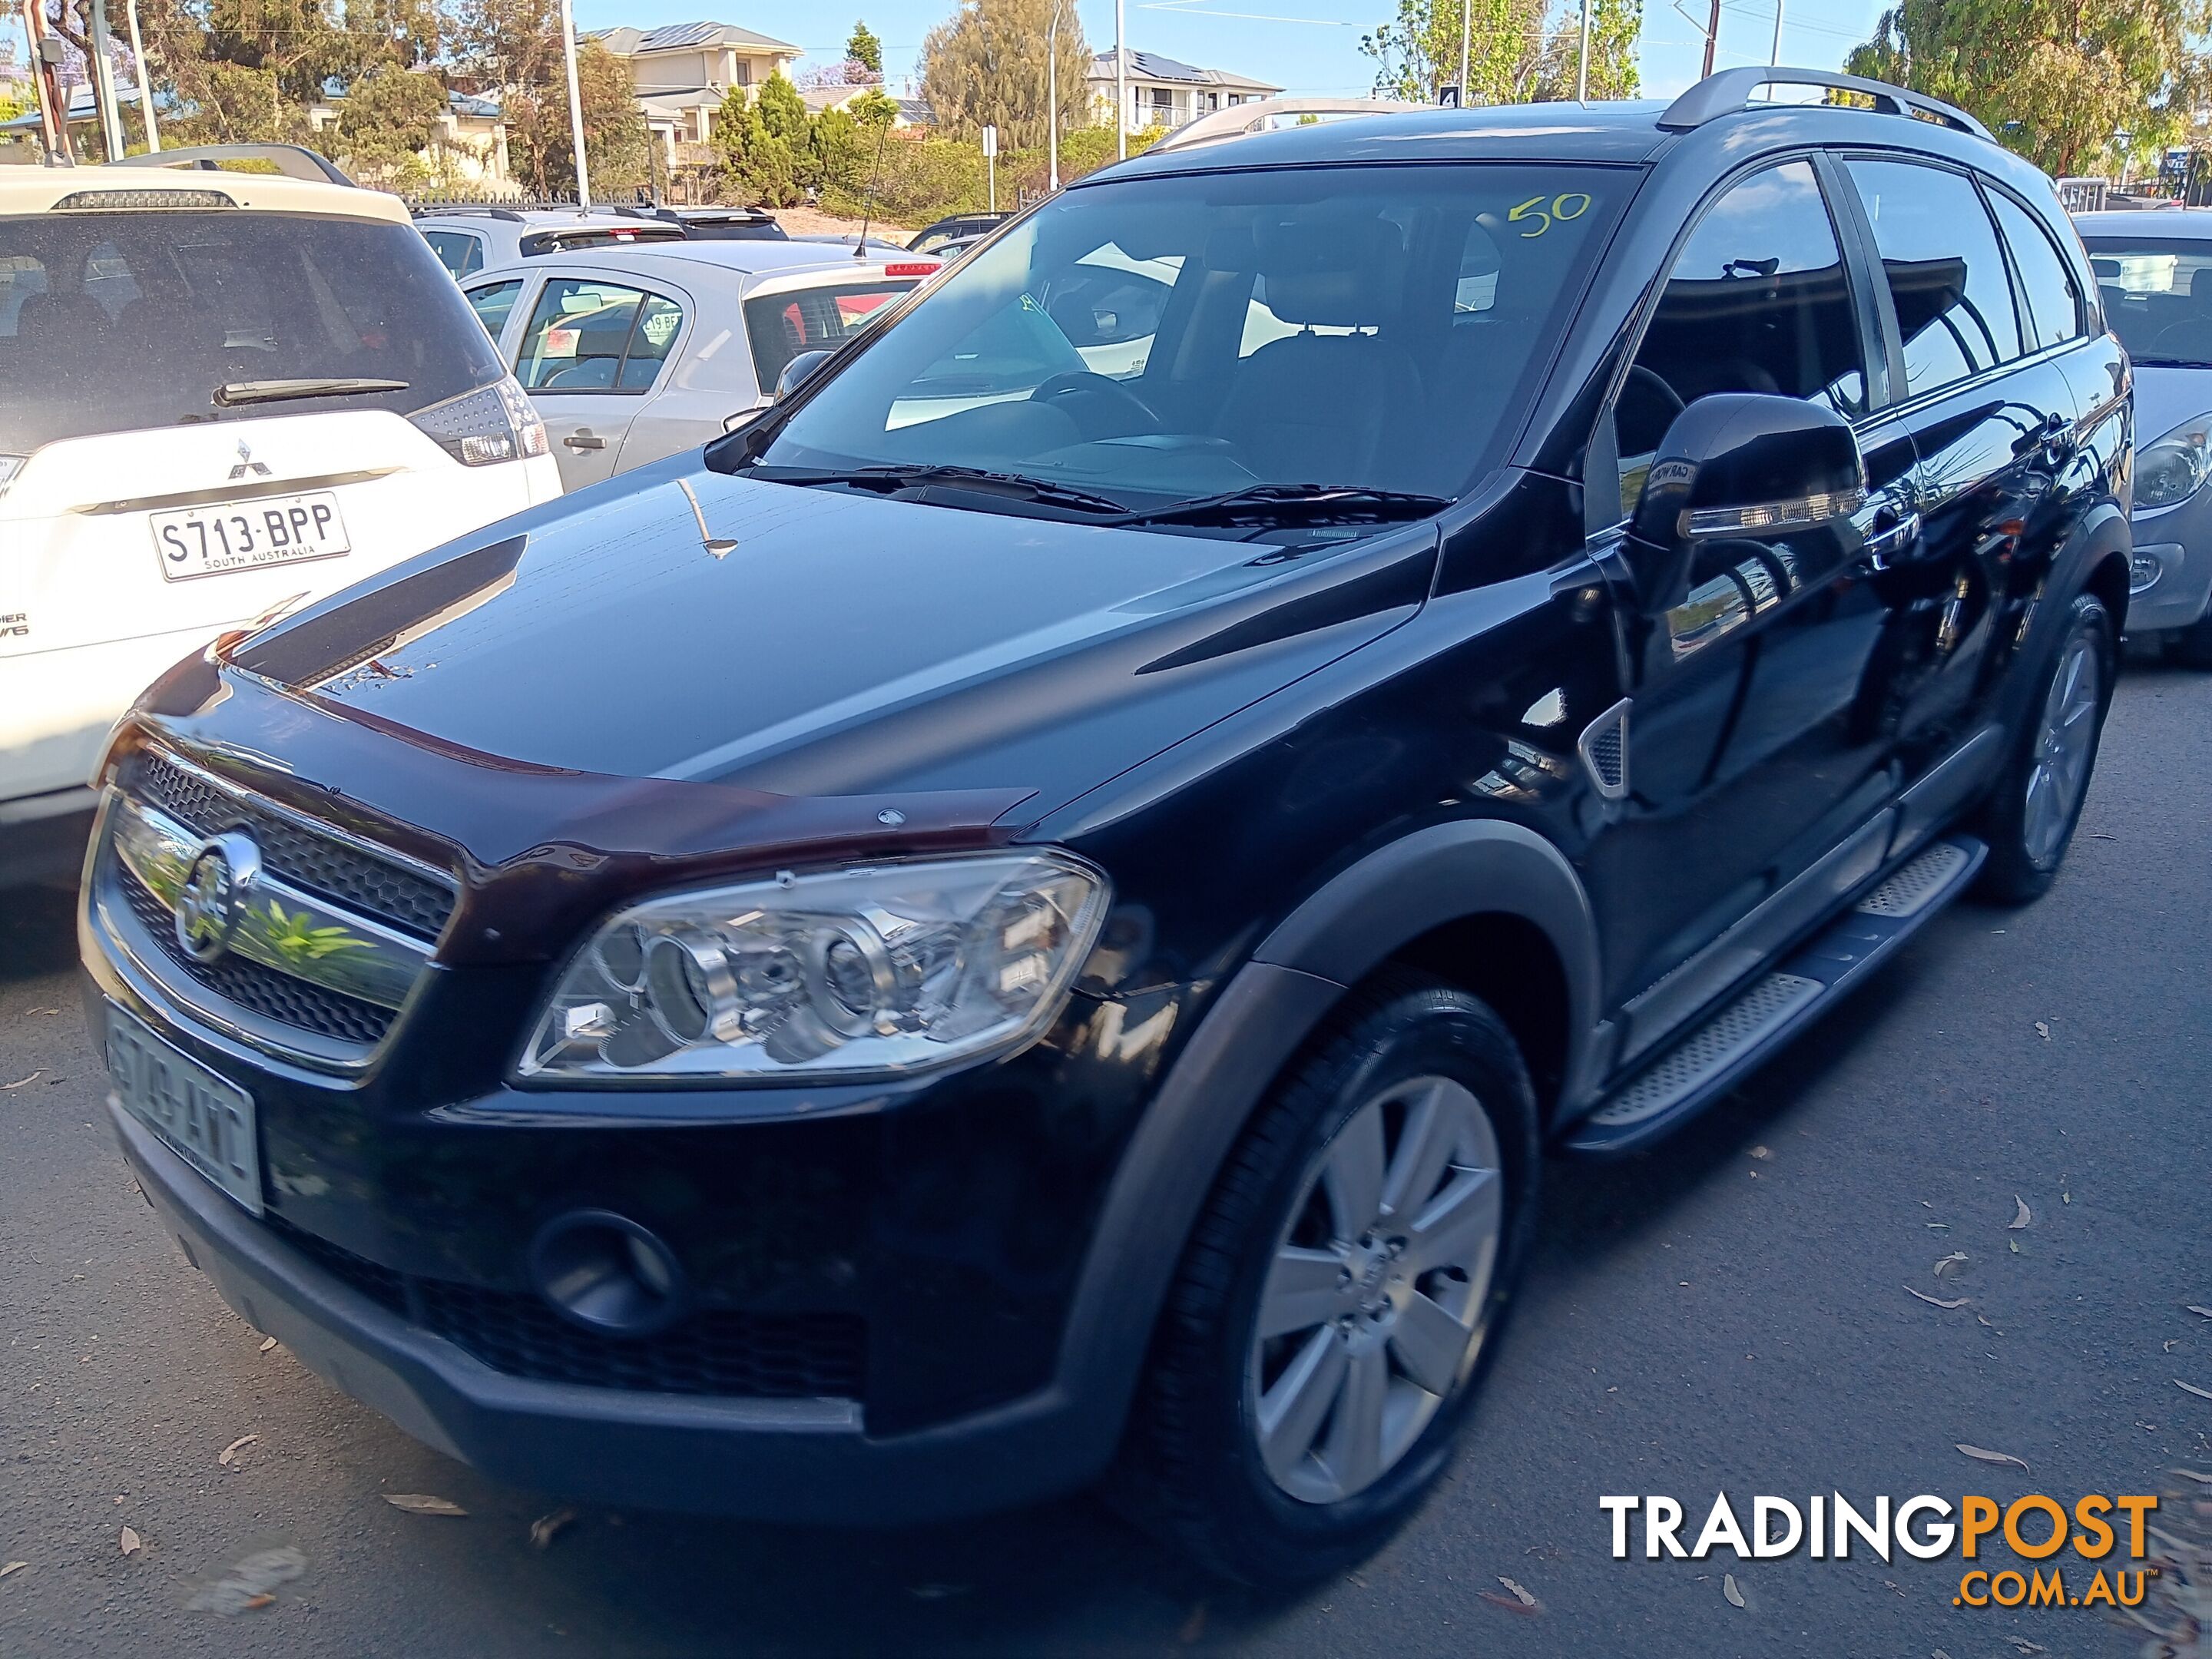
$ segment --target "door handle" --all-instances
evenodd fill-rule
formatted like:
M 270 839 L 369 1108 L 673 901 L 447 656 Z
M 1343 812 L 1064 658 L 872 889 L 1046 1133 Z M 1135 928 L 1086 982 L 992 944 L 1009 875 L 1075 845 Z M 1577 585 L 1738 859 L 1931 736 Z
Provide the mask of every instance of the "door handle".
M 565 447 L 579 451 L 591 451 L 604 450 L 606 441 L 592 434 L 586 429 L 568 435 L 561 440 Z
M 2062 464 L 2075 453 L 2075 422 L 2065 415 L 2054 413 L 2045 418 L 2039 429 L 2040 444 L 2047 464 L 2054 465 Z
M 1916 508 L 1897 515 L 1889 525 L 1865 538 L 1862 555 L 1878 569 L 1884 568 L 1910 550 L 1919 539 L 1923 527 L 1922 514 Z

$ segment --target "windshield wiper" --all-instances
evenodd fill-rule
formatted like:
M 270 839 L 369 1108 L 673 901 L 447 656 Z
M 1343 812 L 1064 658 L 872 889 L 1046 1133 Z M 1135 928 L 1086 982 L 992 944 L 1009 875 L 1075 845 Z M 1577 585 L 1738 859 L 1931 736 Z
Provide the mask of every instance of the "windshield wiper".
M 234 381 L 217 386 L 211 396 L 216 405 L 226 407 L 356 394 L 407 391 L 410 382 L 382 378 L 313 377 Z
M 940 483 L 984 495 L 994 495 L 1094 514 L 1127 515 L 1127 504 L 1108 497 L 1022 475 L 946 464 L 882 465 L 844 469 L 812 469 L 756 465 L 747 469 L 747 476 L 768 481 L 804 485 L 837 484 L 887 494 Z
M 1338 485 L 1261 485 L 1130 514 L 1118 522 L 1128 525 L 1176 523 L 1231 525 L 1243 522 L 1307 525 L 1361 521 L 1386 522 L 1421 519 L 1449 505 L 1448 499 L 1430 495 Z

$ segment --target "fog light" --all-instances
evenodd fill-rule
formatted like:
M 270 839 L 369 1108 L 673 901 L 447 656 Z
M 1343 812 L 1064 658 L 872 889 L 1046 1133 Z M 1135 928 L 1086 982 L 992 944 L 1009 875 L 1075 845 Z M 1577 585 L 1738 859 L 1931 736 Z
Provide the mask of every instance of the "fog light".
M 680 1266 L 668 1247 L 645 1227 L 611 1212 L 574 1212 L 550 1223 L 538 1235 L 532 1254 L 532 1276 L 541 1295 L 559 1314 L 582 1328 L 602 1334 L 644 1335 L 665 1328 L 687 1310 L 688 1288 Z
M 2131 595 L 2142 593 L 2155 584 L 2162 574 L 2162 563 L 2154 553 L 2145 550 L 2136 550 L 2131 553 L 2130 572 L 2130 592 Z

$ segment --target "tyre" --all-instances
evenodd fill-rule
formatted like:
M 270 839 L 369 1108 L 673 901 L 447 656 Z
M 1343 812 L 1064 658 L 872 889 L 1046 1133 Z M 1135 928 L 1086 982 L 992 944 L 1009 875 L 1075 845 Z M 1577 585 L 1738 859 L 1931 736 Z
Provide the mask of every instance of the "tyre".
M 1126 1450 L 1119 1489 L 1126 1507 L 1182 1553 L 1226 1578 L 1285 1588 L 1335 1571 L 1372 1552 L 1416 1507 L 1443 1469 L 1523 1259 L 1535 1212 L 1540 1147 L 1533 1089 L 1518 1049 L 1500 1019 L 1480 1000 L 1428 976 L 1393 971 L 1349 999 L 1276 1088 L 1229 1158 L 1194 1231 L 1163 1316 Z
M 2115 643 L 2109 612 L 2094 595 L 2084 593 L 2070 601 L 2063 630 L 2014 743 L 2012 755 L 1984 808 L 1982 828 L 1990 849 L 1978 884 L 1980 896 L 1998 903 L 2022 903 L 2040 896 L 2051 885 L 2070 844 L 2092 774 L 2113 683 Z

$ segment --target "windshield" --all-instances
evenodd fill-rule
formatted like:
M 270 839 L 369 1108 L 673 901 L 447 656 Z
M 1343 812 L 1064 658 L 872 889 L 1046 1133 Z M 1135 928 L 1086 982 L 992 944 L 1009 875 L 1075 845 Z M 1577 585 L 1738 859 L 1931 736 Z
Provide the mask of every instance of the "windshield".
M 2212 240 L 2091 236 L 2085 239 L 2106 319 L 2135 361 L 2150 364 L 2172 363 L 2212 368 Z
M 361 383 L 332 395 L 286 401 L 284 413 L 372 408 L 406 414 L 500 380 L 502 372 L 492 346 L 434 254 L 410 226 L 361 220 L 217 210 L 56 212 L 0 219 L 0 453 L 23 454 L 57 439 L 188 422 L 267 416 L 268 404 L 248 395 L 218 401 L 218 390 L 307 380 Z
M 745 301 L 744 308 L 758 382 L 763 391 L 774 390 L 787 363 L 802 351 L 836 347 L 884 306 L 916 286 L 913 281 L 865 280 L 756 295 Z
M 1259 489 L 1339 488 L 1449 498 L 1467 488 L 1506 439 L 1627 185 L 1622 173 L 1589 167 L 1454 164 L 1267 170 L 1121 180 L 1063 191 L 961 264 L 799 408 L 755 459 L 769 478 L 780 469 L 965 467 L 1078 488 L 1133 508 Z

